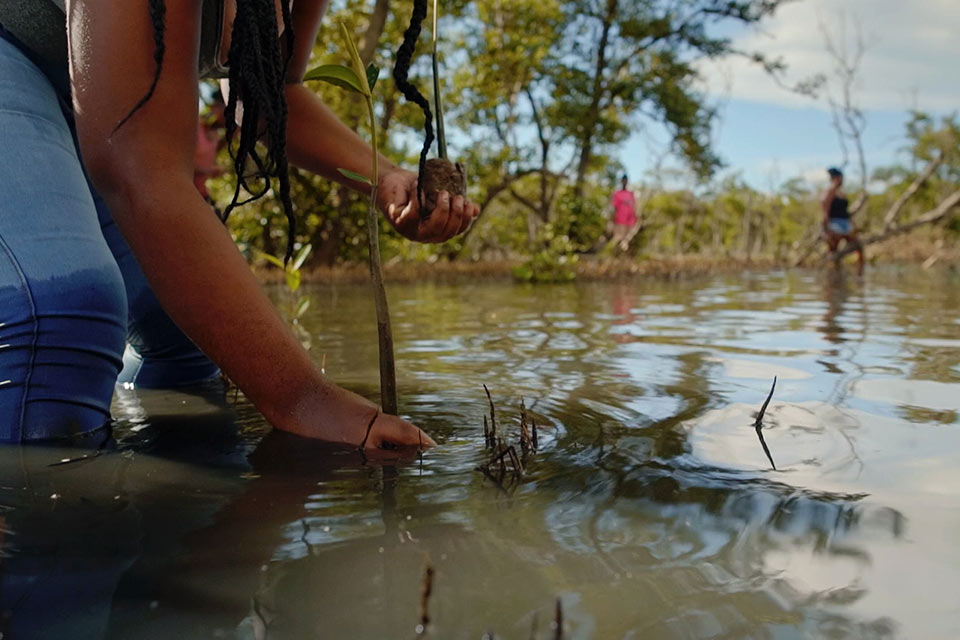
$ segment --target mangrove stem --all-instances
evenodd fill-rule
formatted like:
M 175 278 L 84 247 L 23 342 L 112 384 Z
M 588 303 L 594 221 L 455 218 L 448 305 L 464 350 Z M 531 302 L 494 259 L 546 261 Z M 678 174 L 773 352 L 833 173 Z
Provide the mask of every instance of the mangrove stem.
M 373 150 L 372 181 L 367 213 L 367 220 L 370 262 L 370 271 L 373 285 L 378 335 L 380 379 L 380 398 L 383 412 L 392 415 L 398 415 L 398 405 L 392 330 L 384 282 L 379 242 L 379 218 L 376 205 L 377 197 L 377 187 L 379 180 L 379 153 L 378 149 L 376 120 L 371 97 L 366 100 L 371 130 L 371 138 Z
M 440 90 L 438 56 L 438 17 L 439 13 L 438 8 L 439 0 L 434 0 L 433 5 L 432 44 L 432 58 L 434 101 L 439 158 L 447 159 L 447 151 Z

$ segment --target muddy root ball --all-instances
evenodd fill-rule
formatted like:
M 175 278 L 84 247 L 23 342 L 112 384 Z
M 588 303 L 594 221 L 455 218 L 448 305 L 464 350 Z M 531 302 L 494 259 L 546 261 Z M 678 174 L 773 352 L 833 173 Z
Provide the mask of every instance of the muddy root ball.
M 423 175 L 422 186 L 423 198 L 425 206 L 421 213 L 425 219 L 436 208 L 438 192 L 447 191 L 453 196 L 466 194 L 466 177 L 464 167 L 459 163 L 451 163 L 448 159 L 434 158 L 426 161 Z

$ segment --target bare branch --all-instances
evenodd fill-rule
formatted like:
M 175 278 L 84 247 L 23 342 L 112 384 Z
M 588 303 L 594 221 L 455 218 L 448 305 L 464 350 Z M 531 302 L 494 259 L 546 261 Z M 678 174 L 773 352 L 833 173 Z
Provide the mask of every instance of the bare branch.
M 833 66 L 833 74 L 839 87 L 840 98 L 835 97 L 833 93 L 828 93 L 827 101 L 831 109 L 832 123 L 838 137 L 844 165 L 849 161 L 848 145 L 853 147 L 857 159 L 861 190 L 866 190 L 868 176 L 866 160 L 862 142 L 863 133 L 866 127 L 865 113 L 857 103 L 855 91 L 861 64 L 868 48 L 863 35 L 859 20 L 854 16 L 853 40 L 852 44 L 847 41 L 847 13 L 839 13 L 839 33 L 835 36 L 827 24 L 821 18 L 819 25 L 825 48 L 830 56 Z
M 389 8 L 389 0 L 377 0 L 370 18 L 369 26 L 364 35 L 362 45 L 359 53 L 364 65 L 368 65 L 372 62 L 378 42 L 383 32 L 388 14 Z
M 539 215 L 540 211 L 536 204 L 531 201 L 518 193 L 510 186 L 509 191 L 512 197 L 520 203 L 531 210 L 535 213 Z
M 863 207 L 867 201 L 867 193 L 865 189 L 859 193 L 857 197 L 854 201 L 850 206 L 848 211 L 851 216 L 856 215 Z
M 911 231 L 921 226 L 940 222 L 950 214 L 954 208 L 960 205 L 960 188 L 948 196 L 935 208 L 911 221 L 862 239 L 859 244 L 865 245 L 874 244 Z M 856 250 L 857 244 L 847 245 L 836 254 L 835 258 L 839 259 Z
M 525 169 L 513 173 L 507 176 L 500 182 L 488 189 L 485 197 L 481 204 L 481 214 L 499 194 L 506 190 L 515 182 L 525 177 L 540 172 L 536 169 Z
M 938 154 L 914 180 L 902 194 L 897 199 L 890 208 L 885 216 L 883 226 L 884 231 L 891 229 L 898 215 L 908 200 L 915 195 L 918 191 L 934 173 L 943 161 L 943 154 Z

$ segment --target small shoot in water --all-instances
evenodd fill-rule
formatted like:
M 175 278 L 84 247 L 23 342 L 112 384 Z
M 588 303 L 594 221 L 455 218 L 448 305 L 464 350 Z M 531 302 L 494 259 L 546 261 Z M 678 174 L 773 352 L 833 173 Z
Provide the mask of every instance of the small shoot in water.
M 283 303 L 280 307 L 281 313 L 285 316 L 305 348 L 310 349 L 312 338 L 307 330 L 302 325 L 301 320 L 310 305 L 310 297 L 301 292 L 302 276 L 302 268 L 310 254 L 312 250 L 312 245 L 308 243 L 301 247 L 291 261 L 285 263 L 282 259 L 258 250 L 258 255 L 265 260 L 283 271 L 287 290 Z
M 294 294 L 298 292 L 302 282 L 302 274 L 301 269 L 312 250 L 312 245 L 308 243 L 302 246 L 298 253 L 294 256 L 293 260 L 285 264 L 282 259 L 259 250 L 257 250 L 258 255 L 270 263 L 284 271 L 286 283 L 289 291 Z

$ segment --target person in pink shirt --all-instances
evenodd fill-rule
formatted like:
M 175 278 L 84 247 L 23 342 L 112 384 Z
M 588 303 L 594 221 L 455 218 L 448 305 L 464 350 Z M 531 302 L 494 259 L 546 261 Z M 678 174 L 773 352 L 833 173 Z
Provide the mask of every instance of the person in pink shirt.
M 611 203 L 614 210 L 612 234 L 611 242 L 615 245 L 621 244 L 637 223 L 636 202 L 632 191 L 628 189 L 628 179 L 625 174 L 621 179 L 621 189 L 612 194 Z

